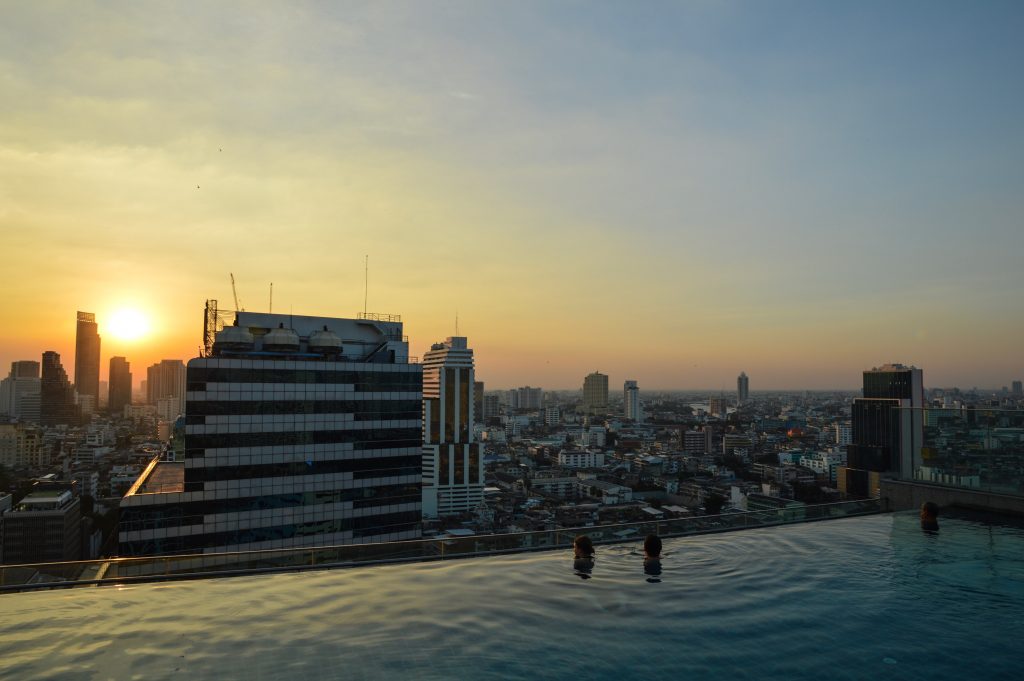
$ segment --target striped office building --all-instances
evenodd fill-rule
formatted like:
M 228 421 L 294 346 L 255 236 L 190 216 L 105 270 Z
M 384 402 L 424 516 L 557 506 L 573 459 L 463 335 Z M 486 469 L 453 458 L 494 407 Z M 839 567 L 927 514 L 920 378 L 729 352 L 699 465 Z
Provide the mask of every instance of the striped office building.
M 421 444 L 422 366 L 409 363 L 408 347 L 399 318 L 368 315 L 359 320 L 238 312 L 234 324 L 218 332 L 211 353 L 187 362 L 184 462 L 153 461 L 121 502 L 120 554 L 140 555 L 268 549 L 417 539 L 421 534 Z

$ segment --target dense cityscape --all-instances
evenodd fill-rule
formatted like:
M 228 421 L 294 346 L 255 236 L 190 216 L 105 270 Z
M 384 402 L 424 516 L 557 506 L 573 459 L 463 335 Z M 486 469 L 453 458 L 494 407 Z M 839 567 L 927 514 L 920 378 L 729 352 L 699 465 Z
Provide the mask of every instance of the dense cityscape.
M 175 679 L 478 681 L 1018 680 L 1024 627 L 1024 109 L 1024 3 L 1019 0 L 645 0 L 321 0 L 214 2 L 33 0 L 0 4 L 0 318 L 0 681 Z
M 3 563 L 26 564 L 121 556 L 143 556 L 335 545 L 611 526 L 634 522 L 769 510 L 800 518 L 808 505 L 879 496 L 879 479 L 889 476 L 987 489 L 1019 479 L 1024 398 L 1020 379 L 996 391 L 924 388 L 922 369 L 893 364 L 866 369 L 863 392 L 751 392 L 749 376 L 740 371 L 734 392 L 643 391 L 636 380 L 623 379 L 621 393 L 600 370 L 582 377 L 580 391 L 525 386 L 491 391 L 476 373 L 469 339 L 456 336 L 434 344 L 419 363 L 408 355 L 408 338 L 398 315 L 359 314 L 355 320 L 217 310 L 215 301 L 207 301 L 202 358 L 164 360 L 147 368 L 140 391 L 133 391 L 131 364 L 124 356 L 109 357 L 109 381 L 100 383 L 101 340 L 94 314 L 78 311 L 73 374 L 69 376 L 56 352 L 43 352 L 41 361 L 17 361 L 0 385 Z M 965 458 L 965 451 L 1002 449 L 1007 459 Z M 952 456 L 933 448 L 940 439 Z

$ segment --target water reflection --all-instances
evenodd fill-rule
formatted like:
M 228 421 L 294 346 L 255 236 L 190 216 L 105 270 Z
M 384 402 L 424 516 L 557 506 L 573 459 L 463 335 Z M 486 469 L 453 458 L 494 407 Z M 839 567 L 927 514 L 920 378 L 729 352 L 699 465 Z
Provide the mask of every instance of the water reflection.
M 575 557 L 573 564 L 574 573 L 582 579 L 591 579 L 595 560 L 593 556 Z
M 661 582 L 660 576 L 662 573 L 661 558 L 645 558 L 643 563 L 644 567 L 644 572 L 647 578 L 646 581 L 650 583 L 657 583 Z

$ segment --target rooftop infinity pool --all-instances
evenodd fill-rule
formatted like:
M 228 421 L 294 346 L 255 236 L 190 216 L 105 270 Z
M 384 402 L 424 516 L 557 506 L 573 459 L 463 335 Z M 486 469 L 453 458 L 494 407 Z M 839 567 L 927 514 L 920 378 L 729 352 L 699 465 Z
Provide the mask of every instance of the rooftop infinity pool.
M 964 518 L 943 518 L 939 534 L 923 534 L 914 515 L 889 514 L 666 540 L 660 577 L 645 576 L 639 543 L 600 546 L 590 579 L 575 575 L 570 551 L 550 551 L 449 561 L 139 585 L 0 595 L 0 679 L 304 679 L 760 679 L 1020 679 L 1024 633 L 1024 529 Z

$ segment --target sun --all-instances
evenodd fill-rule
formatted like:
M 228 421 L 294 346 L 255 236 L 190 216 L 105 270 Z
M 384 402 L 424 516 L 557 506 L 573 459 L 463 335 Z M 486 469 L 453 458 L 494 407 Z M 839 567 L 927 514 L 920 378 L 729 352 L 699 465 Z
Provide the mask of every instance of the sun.
M 147 334 L 149 330 L 149 323 L 145 315 L 135 309 L 123 308 L 112 313 L 106 329 L 117 339 L 127 341 L 137 340 Z

